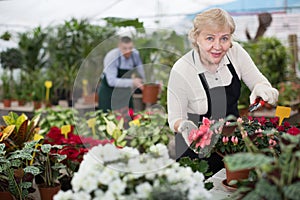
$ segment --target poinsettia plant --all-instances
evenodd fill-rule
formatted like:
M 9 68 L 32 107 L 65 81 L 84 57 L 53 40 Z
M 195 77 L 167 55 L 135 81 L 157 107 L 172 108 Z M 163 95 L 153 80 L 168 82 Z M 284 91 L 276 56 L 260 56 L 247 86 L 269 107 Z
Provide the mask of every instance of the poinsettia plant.
M 70 130 L 64 133 L 61 128 L 56 127 L 52 127 L 49 132 L 45 135 L 44 144 L 58 145 L 62 145 L 62 149 L 57 149 L 56 152 L 57 153 L 61 155 L 66 155 L 66 159 L 62 162 L 67 166 L 67 172 L 68 176 L 72 177 L 73 173 L 77 171 L 85 153 L 87 153 L 89 149 L 100 144 L 104 145 L 104 144 L 113 142 L 110 140 L 98 140 L 91 137 L 85 137 L 75 134 L 74 133 L 74 126 L 68 126 L 68 124 L 66 128 Z

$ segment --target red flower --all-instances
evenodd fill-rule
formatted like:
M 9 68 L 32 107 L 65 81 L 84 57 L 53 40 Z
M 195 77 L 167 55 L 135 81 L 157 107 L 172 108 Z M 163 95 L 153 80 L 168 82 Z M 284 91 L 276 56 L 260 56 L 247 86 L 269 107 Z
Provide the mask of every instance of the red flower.
M 283 132 L 285 131 L 284 125 L 283 127 L 282 125 L 278 127 L 277 130 Z
M 285 121 L 283 125 L 283 126 L 287 128 L 291 127 L 290 123 L 286 121 Z
M 296 135 L 300 134 L 300 129 L 296 128 L 297 127 L 293 127 L 289 129 L 288 128 L 287 133 L 289 133 L 291 135 Z
M 279 117 L 272 117 L 274 118 L 270 118 L 270 122 L 276 127 L 278 126 L 279 121 Z

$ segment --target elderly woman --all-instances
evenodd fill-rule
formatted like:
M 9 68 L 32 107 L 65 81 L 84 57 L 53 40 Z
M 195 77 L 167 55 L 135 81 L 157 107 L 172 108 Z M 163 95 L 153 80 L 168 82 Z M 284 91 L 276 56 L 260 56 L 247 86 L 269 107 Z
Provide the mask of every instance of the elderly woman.
M 194 20 L 194 26 L 190 32 L 190 38 L 194 48 L 178 60 L 174 65 L 171 71 L 168 86 L 168 120 L 170 127 L 176 134 L 176 158 L 187 156 L 195 159 L 199 156 L 189 148 L 188 135 L 191 129 L 197 129 L 197 126 L 203 117 L 214 119 L 224 118 L 229 115 L 239 116 L 237 105 L 240 95 L 241 79 L 251 91 L 250 99 L 250 103 L 253 103 L 257 97 L 261 97 L 262 99 L 270 104 L 276 104 L 278 97 L 278 92 L 269 82 L 258 69 L 246 51 L 236 42 L 232 41 L 232 36 L 235 30 L 235 24 L 233 19 L 227 12 L 221 9 L 215 8 L 206 11 L 197 15 Z M 224 166 L 220 158 L 217 154 L 212 154 L 208 161 L 210 168 L 214 173 Z

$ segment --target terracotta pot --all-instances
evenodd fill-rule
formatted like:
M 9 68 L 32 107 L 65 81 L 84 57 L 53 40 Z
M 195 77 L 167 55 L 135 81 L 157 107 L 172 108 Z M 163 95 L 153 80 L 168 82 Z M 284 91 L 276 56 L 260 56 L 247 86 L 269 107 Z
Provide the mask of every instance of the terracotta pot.
M 240 170 L 234 171 L 230 171 L 227 167 L 225 163 L 226 175 L 226 181 L 228 185 L 229 185 L 230 181 L 235 180 L 239 181 L 242 180 L 247 179 L 249 176 L 249 171 L 250 173 L 251 169 Z M 237 187 L 237 185 L 230 185 L 232 187 Z
M 0 191 L 0 199 L 7 200 L 14 200 L 14 199 L 11 193 L 7 191 Z
M 159 91 L 160 86 L 157 84 L 145 84 L 142 92 L 143 96 L 142 101 L 145 103 L 151 103 L 153 104 L 157 102 L 157 99 Z
M 4 99 L 3 102 L 4 107 L 11 107 L 11 100 L 9 99 Z
M 33 103 L 34 107 L 35 110 L 41 108 L 42 104 L 42 103 L 38 101 L 34 101 Z
M 18 100 L 18 106 L 24 106 L 25 104 L 25 100 Z
M 56 186 L 52 187 L 45 186 L 44 184 L 39 184 L 38 186 L 41 198 L 41 200 L 52 200 L 55 194 L 57 194 L 61 188 L 61 185 L 57 183 Z

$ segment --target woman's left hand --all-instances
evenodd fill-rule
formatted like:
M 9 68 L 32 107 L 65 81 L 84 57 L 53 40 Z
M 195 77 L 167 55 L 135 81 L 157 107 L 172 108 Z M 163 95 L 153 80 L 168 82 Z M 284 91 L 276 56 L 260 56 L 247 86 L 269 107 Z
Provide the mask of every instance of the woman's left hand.
M 277 101 L 278 101 L 278 97 L 279 93 L 277 89 L 271 87 L 263 84 L 260 84 L 255 86 L 250 96 L 250 102 L 251 104 L 255 102 L 255 100 L 257 97 L 261 97 L 264 101 L 272 105 L 276 105 Z

